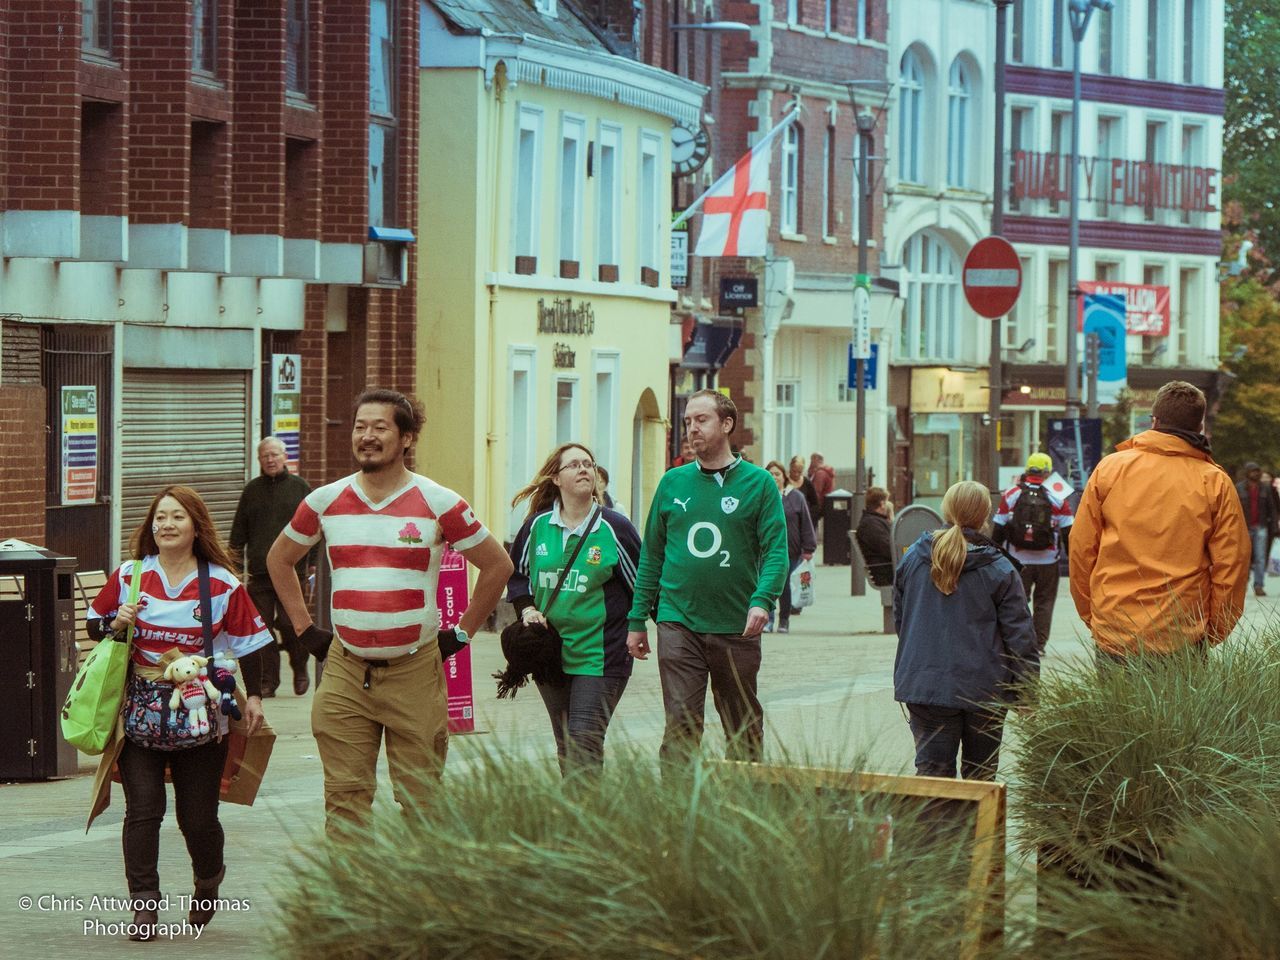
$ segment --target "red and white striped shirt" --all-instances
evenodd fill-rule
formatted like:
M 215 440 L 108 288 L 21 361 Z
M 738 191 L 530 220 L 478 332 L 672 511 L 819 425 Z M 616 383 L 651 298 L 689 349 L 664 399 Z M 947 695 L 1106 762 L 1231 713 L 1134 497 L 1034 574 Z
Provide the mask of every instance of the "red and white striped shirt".
M 194 571 L 178 584 L 170 585 L 156 555 L 147 555 L 141 562 L 141 580 L 132 650 L 132 660 L 139 665 L 158 665 L 162 654 L 176 646 L 185 654 L 203 655 L 204 643 L 201 619 L 198 572 Z M 238 659 L 272 642 L 272 637 L 240 581 L 224 567 L 210 562 L 209 568 L 214 651 Z M 127 602 L 136 561 L 130 559 L 114 571 L 87 611 L 86 619 L 114 618 L 120 607 Z
M 299 506 L 285 533 L 296 542 L 309 547 L 324 537 L 332 575 L 331 618 L 336 635 L 350 651 L 365 659 L 389 659 L 405 655 L 435 635 L 441 624 L 436 600 L 439 566 L 446 544 L 462 551 L 481 543 L 489 534 L 461 496 L 421 475 L 410 474 L 411 482 L 379 503 L 373 503 L 361 489 L 356 474 L 311 492 Z

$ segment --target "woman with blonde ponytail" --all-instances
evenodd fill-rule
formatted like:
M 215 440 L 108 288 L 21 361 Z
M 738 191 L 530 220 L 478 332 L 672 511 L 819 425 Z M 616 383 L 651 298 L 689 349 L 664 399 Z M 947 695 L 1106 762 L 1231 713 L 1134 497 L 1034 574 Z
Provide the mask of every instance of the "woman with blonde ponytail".
M 964 480 L 948 488 L 941 505 L 946 528 L 922 535 L 906 554 L 894 577 L 894 615 L 899 639 L 894 672 L 895 700 L 905 704 L 916 748 L 916 773 L 923 776 L 956 777 L 958 754 L 963 779 L 993 779 L 997 768 L 1005 714 L 1023 685 L 1038 676 L 1039 662 L 1037 643 L 1017 564 L 984 534 L 991 509 L 991 496 L 982 484 Z

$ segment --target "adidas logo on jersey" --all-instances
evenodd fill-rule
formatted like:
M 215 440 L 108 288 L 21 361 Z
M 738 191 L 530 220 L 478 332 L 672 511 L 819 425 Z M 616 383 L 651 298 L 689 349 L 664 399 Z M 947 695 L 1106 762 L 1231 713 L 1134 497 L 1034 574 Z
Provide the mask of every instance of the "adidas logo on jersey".
M 546 544 L 538 544 L 535 553 L 536 556 L 548 556 L 548 549 Z

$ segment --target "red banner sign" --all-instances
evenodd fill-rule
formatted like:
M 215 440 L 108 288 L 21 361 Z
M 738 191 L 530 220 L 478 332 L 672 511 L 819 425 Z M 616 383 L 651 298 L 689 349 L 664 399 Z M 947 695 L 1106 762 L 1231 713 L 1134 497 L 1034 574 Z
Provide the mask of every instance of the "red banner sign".
M 1079 287 L 1082 295 L 1078 301 L 1077 329 L 1083 331 L 1084 296 L 1093 293 L 1122 295 L 1126 298 L 1126 332 L 1132 335 L 1155 336 L 1168 336 L 1170 331 L 1170 290 L 1167 286 L 1130 284 L 1104 281 L 1088 281 L 1080 280 Z
M 1100 157 L 1080 156 L 1081 199 L 1113 205 L 1210 213 L 1217 211 L 1219 170 L 1204 167 Z M 1014 200 L 1029 199 L 1069 200 L 1071 191 L 1070 155 L 1016 150 L 1013 154 L 1012 196 Z

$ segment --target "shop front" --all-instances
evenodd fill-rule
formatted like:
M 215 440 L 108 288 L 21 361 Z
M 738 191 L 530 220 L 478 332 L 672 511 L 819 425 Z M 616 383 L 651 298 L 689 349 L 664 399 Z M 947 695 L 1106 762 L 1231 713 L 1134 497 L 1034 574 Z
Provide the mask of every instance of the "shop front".
M 982 473 L 981 459 L 986 427 L 988 376 L 985 370 L 963 370 L 946 367 L 916 367 L 911 370 L 910 418 L 911 422 L 911 502 L 938 508 L 947 489 L 957 481 L 977 479 Z

